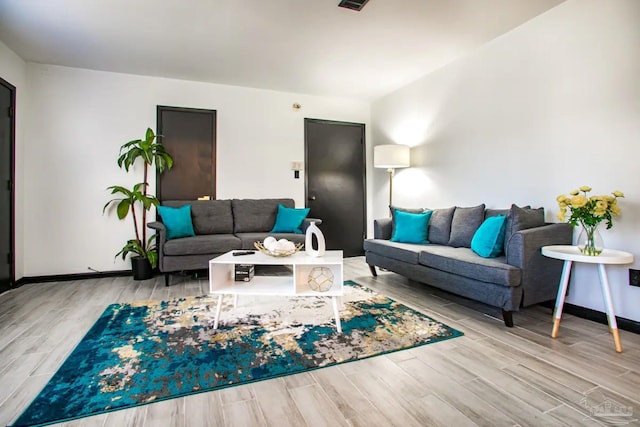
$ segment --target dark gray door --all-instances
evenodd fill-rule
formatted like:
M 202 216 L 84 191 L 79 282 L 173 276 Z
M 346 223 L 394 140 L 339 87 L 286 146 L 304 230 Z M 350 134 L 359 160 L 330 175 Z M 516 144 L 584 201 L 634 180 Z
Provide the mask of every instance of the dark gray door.
M 157 196 L 160 201 L 167 200 L 195 200 L 202 197 L 216 198 L 216 111 L 198 109 L 158 106 L 157 114 L 158 126 L 158 133 L 160 140 L 174 160 L 174 164 L 172 169 L 161 174 L 158 178 Z
M 15 87 L 0 78 L 0 293 L 12 288 L 14 282 L 13 237 L 13 176 L 15 121 L 14 122 Z
M 364 137 L 365 133 L 364 124 L 319 120 L 306 118 L 305 123 L 305 166 L 307 206 L 310 210 L 309 216 L 323 220 L 320 228 L 326 239 L 327 249 L 342 249 L 345 256 L 358 256 L 363 254 L 363 241 L 366 229 L 365 167 L 366 161 Z

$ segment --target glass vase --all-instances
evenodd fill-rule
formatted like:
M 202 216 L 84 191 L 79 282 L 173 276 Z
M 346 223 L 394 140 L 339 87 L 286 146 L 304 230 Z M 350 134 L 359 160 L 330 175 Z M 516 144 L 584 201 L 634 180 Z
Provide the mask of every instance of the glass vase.
M 581 253 L 585 255 L 594 256 L 600 255 L 604 248 L 603 240 L 598 230 L 600 224 L 592 225 L 582 224 L 582 228 L 577 240 L 577 245 Z

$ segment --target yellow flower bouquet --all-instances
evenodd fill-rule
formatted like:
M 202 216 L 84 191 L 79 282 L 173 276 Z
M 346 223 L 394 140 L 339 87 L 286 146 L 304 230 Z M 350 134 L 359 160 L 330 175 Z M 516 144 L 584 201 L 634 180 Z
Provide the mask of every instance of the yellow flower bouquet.
M 625 196 L 621 191 L 615 191 L 610 195 L 589 196 L 588 193 L 593 189 L 588 186 L 581 186 L 579 190 L 575 190 L 570 193 L 570 197 L 563 194 L 556 198 L 560 208 L 557 218 L 561 221 L 565 221 L 574 226 L 580 224 L 583 228 L 586 234 L 586 239 L 584 245 L 581 245 L 580 238 L 578 246 L 583 253 L 589 255 L 599 255 L 603 249 L 594 242 L 596 229 L 602 221 L 606 221 L 608 230 L 613 227 L 612 216 L 620 214 L 620 209 L 617 203 L 617 199 Z

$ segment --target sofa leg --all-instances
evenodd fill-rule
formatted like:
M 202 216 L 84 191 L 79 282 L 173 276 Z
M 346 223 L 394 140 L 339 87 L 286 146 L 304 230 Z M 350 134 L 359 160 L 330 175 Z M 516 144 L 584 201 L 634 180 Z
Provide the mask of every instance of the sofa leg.
M 170 275 L 169 273 L 165 273 L 165 286 L 167 286 L 168 288 L 170 281 Z
M 377 272 L 374 265 L 369 264 L 369 266 L 371 273 L 374 277 L 377 277 Z
M 511 311 L 507 311 L 503 309 L 502 312 L 503 319 L 506 327 L 512 327 L 514 326 L 513 319 L 513 312 Z

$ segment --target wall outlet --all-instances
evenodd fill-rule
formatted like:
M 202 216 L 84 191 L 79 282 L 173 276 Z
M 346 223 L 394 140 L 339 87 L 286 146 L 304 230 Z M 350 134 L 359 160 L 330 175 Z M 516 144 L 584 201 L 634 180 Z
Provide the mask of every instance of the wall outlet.
M 632 286 L 639 286 L 640 288 L 640 270 L 630 269 L 629 270 L 629 285 Z

